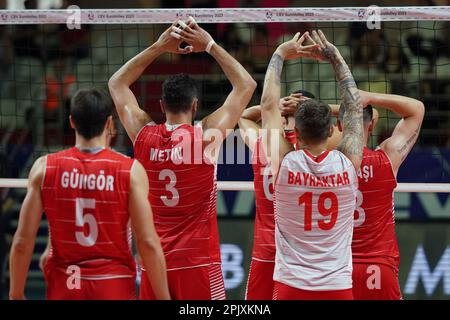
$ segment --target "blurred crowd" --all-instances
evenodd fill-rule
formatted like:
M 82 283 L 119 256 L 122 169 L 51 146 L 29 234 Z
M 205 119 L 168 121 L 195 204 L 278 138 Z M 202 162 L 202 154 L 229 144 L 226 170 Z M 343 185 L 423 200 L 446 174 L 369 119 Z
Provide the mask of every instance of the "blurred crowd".
M 8 140 L 17 145 L 31 140 L 32 148 L 39 145 L 56 147 L 73 143 L 68 121 L 68 107 L 71 96 L 80 86 L 105 86 L 109 76 L 126 61 L 155 40 L 159 26 L 151 25 L 132 26 L 118 25 L 83 25 L 80 30 L 68 30 L 65 25 L 16 25 L 0 27 L 0 177 L 18 177 L 19 173 L 10 168 L 25 167 L 28 157 L 22 155 L 25 149 L 9 148 Z M 450 147 L 450 47 L 448 43 L 450 23 L 434 21 L 424 22 L 383 23 L 382 30 L 369 30 L 364 23 L 327 23 L 209 24 L 204 27 L 245 66 L 259 83 L 258 90 L 262 89 L 262 82 L 267 65 L 275 47 L 295 34 L 320 27 L 339 49 L 351 67 L 359 86 L 365 90 L 387 93 L 396 93 L 418 98 L 426 104 L 426 115 L 419 146 Z M 183 72 L 196 73 L 202 81 L 204 106 L 214 107 L 214 103 L 219 103 L 226 84 L 218 82 L 218 78 L 204 75 L 221 74 L 216 64 L 205 55 L 190 56 L 166 56 L 161 58 L 149 77 L 141 80 L 134 89 L 139 92 L 141 105 L 146 108 L 157 105 L 161 80 L 168 73 Z M 58 10 L 73 5 L 89 8 L 153 7 L 157 8 L 292 7 L 330 6 L 329 1 L 285 0 L 151 0 L 63 0 Z M 286 93 L 302 88 L 312 92 L 326 102 L 336 102 L 338 95 L 332 71 L 319 64 L 301 61 L 286 67 L 284 80 Z M 409 5 L 450 5 L 448 0 L 385 1 L 377 2 L 386 6 Z M 5 216 L 0 205 L 0 280 L 5 262 Z M 391 129 L 389 119 L 393 115 L 381 114 L 378 134 L 381 140 Z M 339 6 L 370 6 L 370 1 L 340 0 Z M 26 10 L 40 8 L 38 0 L 27 0 L 23 3 Z M 7 210 L 12 202 L 4 199 L 7 193 L 0 190 L 0 202 Z M 6 8 L 7 0 L 0 0 L 0 8 Z M 254 103 L 260 98 L 256 93 Z
M 281 23 L 251 24 L 241 23 L 205 25 L 209 32 L 249 70 L 260 84 L 270 57 L 275 47 L 295 34 L 320 27 L 338 47 L 350 65 L 359 85 L 366 90 L 412 95 L 426 101 L 428 115 L 435 115 L 443 125 L 438 133 L 429 133 L 442 137 L 439 146 L 450 145 L 450 133 L 446 128 L 450 127 L 450 116 L 442 111 L 450 104 L 449 70 L 450 66 L 450 47 L 447 40 L 450 22 L 419 22 L 384 23 L 381 29 L 369 30 L 364 23 Z M 66 120 L 69 99 L 79 86 L 105 85 L 108 77 L 122 64 L 154 40 L 155 30 L 159 26 L 145 25 L 137 26 L 113 25 L 109 26 L 85 25 L 79 30 L 70 30 L 64 25 L 18 25 L 0 27 L 0 100 L 8 100 L 2 104 L 2 115 L 14 99 L 28 100 L 24 108 L 15 106 L 21 112 L 24 123 L 32 123 L 35 118 L 43 118 L 45 127 L 45 144 L 70 144 L 72 140 L 66 141 L 56 138 L 63 133 L 62 138 L 69 136 L 71 131 Z M 332 72 L 317 64 L 302 61 L 286 68 L 285 91 L 293 91 L 301 87 L 313 92 L 327 102 L 334 102 L 338 96 Z M 133 1 L 135 6 L 169 8 L 279 7 L 302 6 L 306 5 L 305 1 L 297 0 L 161 0 L 157 1 Z M 201 55 L 192 57 L 171 56 L 161 58 L 159 69 L 150 71 L 152 75 L 176 72 L 193 72 L 199 74 L 220 73 L 213 61 Z M 160 80 L 136 88 L 140 93 L 144 107 L 157 102 L 158 94 L 154 89 Z M 221 86 L 208 83 L 201 84 L 212 88 L 204 97 L 204 101 L 214 101 L 221 93 Z M 448 5 L 447 0 L 418 0 L 410 5 Z M 64 0 L 59 10 L 72 5 L 87 6 L 88 2 L 81 0 Z M 39 0 L 25 0 L 24 9 L 35 9 L 39 7 Z M 96 1 L 97 6 L 121 7 L 113 1 Z M 380 126 L 381 130 L 390 130 L 388 121 Z M 36 101 L 43 107 L 37 112 Z M 429 128 L 435 129 L 431 119 Z M 322 1 L 313 4 L 320 7 Z M 386 5 L 395 5 L 391 1 Z M 436 144 L 436 139 L 429 139 Z

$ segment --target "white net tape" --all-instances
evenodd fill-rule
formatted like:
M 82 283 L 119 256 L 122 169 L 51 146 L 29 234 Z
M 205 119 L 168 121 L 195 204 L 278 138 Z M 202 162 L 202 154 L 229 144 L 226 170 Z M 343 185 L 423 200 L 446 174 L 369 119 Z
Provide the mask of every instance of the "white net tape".
M 376 6 L 364 7 L 303 8 L 253 8 L 221 9 L 217 8 L 211 9 L 83 9 L 73 6 L 65 10 L 0 10 L 0 24 L 114 24 L 156 24 L 171 23 L 177 18 L 185 19 L 190 16 L 194 17 L 199 23 L 235 23 L 239 22 L 247 23 L 294 22 L 342 22 L 358 21 L 362 22 L 371 20 L 384 21 L 413 21 L 426 20 L 430 21 L 443 20 L 450 20 L 450 6 L 416 7 L 380 7 Z
M 450 184 L 442 183 L 399 183 L 394 192 L 415 192 L 446 193 L 450 193 Z M 218 190 L 223 191 L 254 191 L 253 181 L 217 181 Z M 26 179 L 0 179 L 0 188 L 26 188 L 28 180 Z

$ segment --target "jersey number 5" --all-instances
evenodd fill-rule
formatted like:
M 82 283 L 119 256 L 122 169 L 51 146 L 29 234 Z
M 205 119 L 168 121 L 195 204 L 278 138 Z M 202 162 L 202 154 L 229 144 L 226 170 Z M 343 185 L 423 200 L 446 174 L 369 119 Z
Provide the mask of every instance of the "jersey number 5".
M 85 225 L 87 224 L 89 228 L 89 234 L 86 236 L 84 231 L 76 231 L 75 233 L 76 239 L 79 244 L 84 247 L 89 247 L 94 246 L 97 240 L 98 236 L 98 227 L 97 222 L 94 215 L 90 214 L 83 214 L 85 209 L 95 209 L 95 199 L 76 198 L 76 219 L 75 223 L 77 227 L 80 227 L 84 229 Z
M 158 177 L 160 181 L 166 181 L 166 178 L 169 178 L 169 181 L 166 186 L 166 191 L 170 192 L 171 193 L 171 197 L 169 198 L 168 196 L 164 195 L 160 196 L 160 198 L 164 204 L 165 205 L 171 207 L 172 207 L 176 206 L 179 202 L 179 195 L 178 191 L 175 187 L 177 180 L 175 173 L 171 170 L 167 169 L 163 169 L 159 174 L 159 177 Z
M 332 229 L 335 224 L 336 224 L 338 215 L 338 199 L 336 195 L 332 192 L 325 192 L 320 195 L 317 204 L 317 210 L 321 216 L 328 218 L 326 219 L 319 219 L 317 223 L 319 228 L 326 231 Z M 312 202 L 313 195 L 312 192 L 307 192 L 299 197 L 299 205 L 305 205 L 304 216 L 304 231 L 311 231 L 313 226 L 312 225 L 312 215 L 313 211 Z

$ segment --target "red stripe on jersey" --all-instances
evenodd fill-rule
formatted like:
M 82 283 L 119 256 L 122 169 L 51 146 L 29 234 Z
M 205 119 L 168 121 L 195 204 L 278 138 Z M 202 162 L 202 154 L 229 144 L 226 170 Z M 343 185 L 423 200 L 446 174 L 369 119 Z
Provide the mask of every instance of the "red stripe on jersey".
M 220 252 L 216 212 L 216 166 L 203 158 L 203 128 L 184 124 L 172 131 L 167 131 L 165 124 L 159 125 L 148 125 L 144 127 L 136 138 L 134 152 L 136 157 L 145 167 L 151 187 L 149 194 L 149 199 L 152 207 L 156 229 L 161 239 L 162 246 L 165 253 L 168 269 L 178 269 L 220 262 Z
M 100 277 L 104 278 L 122 276 L 135 276 L 135 264 L 130 250 L 128 202 L 128 197 L 130 186 L 130 171 L 134 160 L 107 149 L 103 150 L 96 154 L 81 153 L 76 147 L 56 153 L 48 155 L 45 174 L 41 192 L 45 212 L 48 218 L 52 249 L 46 268 L 57 268 L 65 272 L 68 266 L 75 265 L 79 267 L 81 272 L 81 277 Z
M 363 154 L 363 158 L 358 175 L 359 185 L 360 197 L 357 201 L 357 208 L 355 212 L 355 225 L 352 244 L 352 252 L 354 262 L 367 263 L 383 263 L 398 269 L 399 261 L 399 251 L 395 231 L 395 217 L 393 193 L 397 185 L 390 161 L 385 152 L 379 149 L 374 151 L 364 147 Z

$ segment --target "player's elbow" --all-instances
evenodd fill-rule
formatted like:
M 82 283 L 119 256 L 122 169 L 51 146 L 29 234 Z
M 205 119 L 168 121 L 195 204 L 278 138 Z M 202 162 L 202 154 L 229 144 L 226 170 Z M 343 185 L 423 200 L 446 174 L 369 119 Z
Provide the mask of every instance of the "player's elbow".
M 416 106 L 416 112 L 415 112 L 418 118 L 423 119 L 425 114 L 425 107 L 422 101 L 417 101 Z
M 137 246 L 141 257 L 155 257 L 161 249 L 161 247 L 160 242 L 158 238 L 149 238 L 145 239 L 137 240 Z
M 247 77 L 247 78 L 239 83 L 239 87 L 237 89 L 250 96 L 252 96 L 255 90 L 256 90 L 257 84 L 255 80 L 250 76 Z
M 261 110 L 268 110 L 272 109 L 275 104 L 276 106 L 276 100 L 270 95 L 264 95 L 264 93 L 261 99 Z
M 252 96 L 255 91 L 257 87 L 257 83 L 254 79 L 250 77 L 251 78 L 247 80 L 246 85 L 247 89 L 249 92 L 250 96 Z
M 34 243 L 32 240 L 20 235 L 15 235 L 13 241 L 11 249 L 11 252 L 17 254 L 24 254 L 28 252 L 33 249 Z
M 246 85 L 251 92 L 252 90 L 252 94 L 256 89 L 257 87 L 257 83 L 251 76 L 248 80 L 247 78 Z
M 111 92 L 111 93 L 117 90 L 120 85 L 120 80 L 116 73 L 109 79 L 108 83 L 108 87 Z

